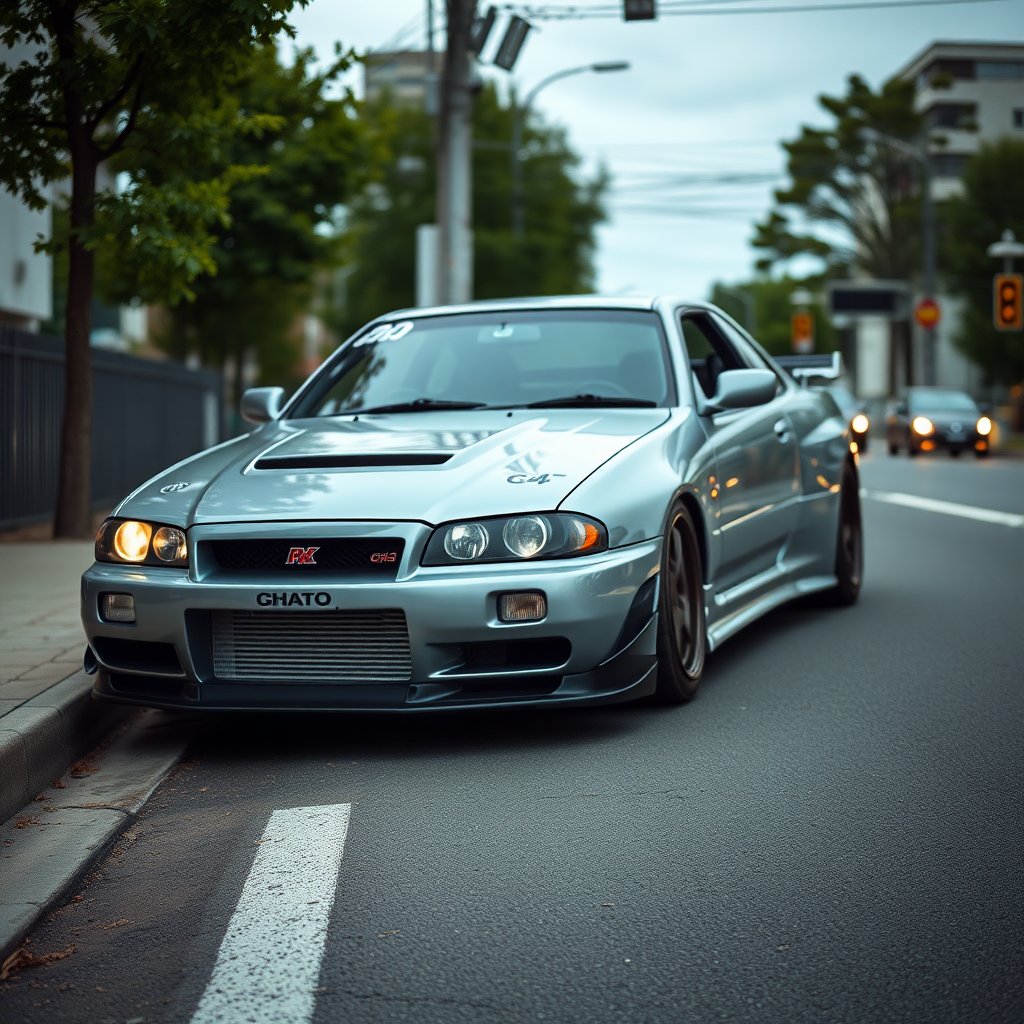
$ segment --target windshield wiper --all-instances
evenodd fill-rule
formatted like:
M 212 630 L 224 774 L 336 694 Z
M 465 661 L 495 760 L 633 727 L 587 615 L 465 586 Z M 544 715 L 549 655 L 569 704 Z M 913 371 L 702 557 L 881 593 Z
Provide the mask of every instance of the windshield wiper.
M 657 402 L 649 400 L 625 397 L 607 396 L 601 396 L 590 394 L 578 394 L 529 403 L 525 408 L 546 408 L 588 406 L 593 407 L 623 407 L 646 408 L 657 407 Z
M 471 409 L 483 408 L 486 403 L 467 401 L 454 401 L 426 398 L 418 398 L 410 401 L 395 403 L 366 408 L 339 410 L 345 414 L 358 414 L 414 412 Z

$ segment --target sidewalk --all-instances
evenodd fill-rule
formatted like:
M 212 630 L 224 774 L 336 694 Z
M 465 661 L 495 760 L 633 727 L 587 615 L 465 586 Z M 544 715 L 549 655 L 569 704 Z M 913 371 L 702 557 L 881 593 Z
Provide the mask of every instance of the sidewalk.
M 79 617 L 80 574 L 92 563 L 93 542 L 0 543 L 0 708 L 0 821 L 6 820 L 86 752 L 112 727 L 125 717 L 125 710 L 95 704 L 90 698 L 91 678 L 80 671 L 86 643 Z
M 24 702 L 80 669 L 86 643 L 79 616 L 80 576 L 93 562 L 93 543 L 89 540 L 45 543 L 0 544 L 0 644 L 0 716 L 5 715 Z

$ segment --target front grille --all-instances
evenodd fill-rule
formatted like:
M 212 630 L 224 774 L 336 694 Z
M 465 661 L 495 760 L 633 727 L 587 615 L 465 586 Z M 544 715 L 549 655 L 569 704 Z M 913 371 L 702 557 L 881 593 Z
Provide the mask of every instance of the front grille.
M 291 612 L 261 611 L 213 611 L 212 616 L 212 643 L 215 675 L 221 679 L 321 682 L 351 681 L 402 682 L 411 679 L 411 653 L 405 616 L 401 609 L 375 609 L 362 611 Z
M 404 547 L 403 538 L 329 538 L 325 539 L 291 539 L 217 540 L 204 542 L 221 568 L 229 571 L 286 574 L 299 580 L 308 574 L 327 573 L 339 575 L 371 574 L 375 578 L 393 579 L 397 574 Z M 300 548 L 304 554 L 314 548 L 309 560 L 295 554 Z

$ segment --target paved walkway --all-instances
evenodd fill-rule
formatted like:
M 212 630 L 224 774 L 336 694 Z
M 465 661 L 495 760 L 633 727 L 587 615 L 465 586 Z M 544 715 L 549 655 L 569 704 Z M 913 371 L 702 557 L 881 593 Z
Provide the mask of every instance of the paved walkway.
M 86 642 L 79 614 L 80 575 L 93 562 L 93 543 L 88 541 L 0 544 L 0 713 L 0 717 L 80 669 Z

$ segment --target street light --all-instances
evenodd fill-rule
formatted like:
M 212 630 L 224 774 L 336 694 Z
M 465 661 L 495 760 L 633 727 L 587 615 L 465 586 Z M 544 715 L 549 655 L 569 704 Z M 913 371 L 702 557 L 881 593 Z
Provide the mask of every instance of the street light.
M 869 141 L 880 142 L 902 152 L 918 161 L 922 168 L 922 200 L 923 284 L 925 297 L 934 299 L 936 288 L 936 231 L 934 201 L 932 195 L 932 163 L 928 149 L 887 135 L 869 127 L 863 127 L 860 131 L 861 137 Z M 934 325 L 924 329 L 923 371 L 925 384 L 933 386 L 936 382 L 936 350 Z
M 518 237 L 524 235 L 525 225 L 525 208 L 522 171 L 522 144 L 523 122 L 532 102 L 543 89 L 557 81 L 567 77 L 587 72 L 602 73 L 624 71 L 630 68 L 630 63 L 622 60 L 612 62 L 600 62 L 567 69 L 557 72 L 541 80 L 527 95 L 522 105 L 517 104 L 513 97 L 512 150 L 512 166 L 513 188 L 512 220 L 513 232 Z

